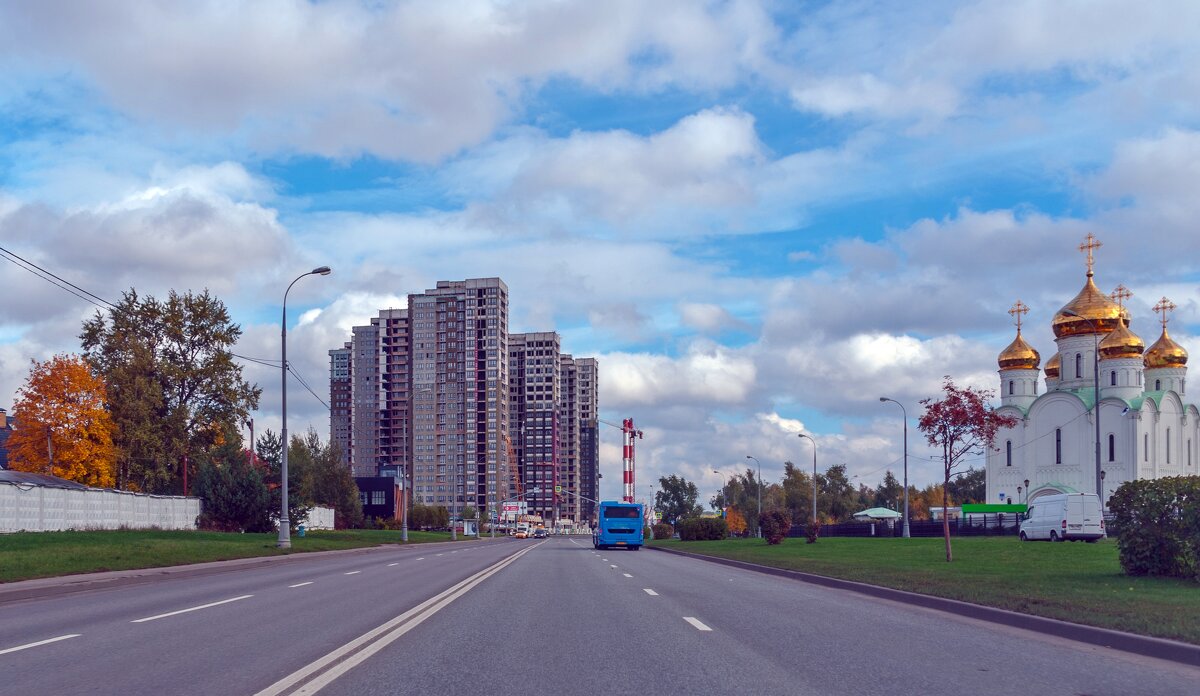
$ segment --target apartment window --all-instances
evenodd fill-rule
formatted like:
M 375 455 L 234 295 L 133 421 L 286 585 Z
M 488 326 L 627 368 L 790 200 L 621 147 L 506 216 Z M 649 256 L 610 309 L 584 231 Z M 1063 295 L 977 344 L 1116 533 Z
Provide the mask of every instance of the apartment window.
M 1056 464 L 1062 464 L 1062 446 L 1061 429 L 1056 429 L 1055 434 Z
M 385 492 L 381 490 L 371 491 L 371 505 L 381 505 L 385 504 Z
M 1108 461 L 1113 462 L 1115 459 L 1115 434 L 1108 434 Z
M 1012 465 L 1012 453 L 1013 449 L 1011 439 L 1006 442 L 1006 466 L 1011 467 Z

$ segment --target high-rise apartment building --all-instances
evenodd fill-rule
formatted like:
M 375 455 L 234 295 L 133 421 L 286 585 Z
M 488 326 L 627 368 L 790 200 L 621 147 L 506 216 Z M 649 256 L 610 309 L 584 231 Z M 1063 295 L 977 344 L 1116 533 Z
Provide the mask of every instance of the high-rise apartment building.
M 458 281 L 439 281 L 436 287 L 408 297 L 408 308 L 383 310 L 365 326 L 353 327 L 351 342 L 330 352 L 331 397 L 349 407 L 346 411 L 336 408 L 331 419 L 332 436 L 341 447 L 356 476 L 373 476 L 382 467 L 398 467 L 407 473 L 415 503 L 446 507 L 456 516 L 468 505 L 483 513 L 514 495 L 519 480 L 529 492 L 529 508 L 549 521 L 563 517 L 586 522 L 592 509 L 580 496 L 596 497 L 595 400 L 595 359 L 575 359 L 561 353 L 560 338 L 555 332 L 508 335 L 508 288 L 499 277 Z
M 560 395 L 560 337 L 554 332 L 511 334 L 508 354 L 511 391 L 510 419 L 512 444 L 521 483 L 530 514 L 539 514 L 546 520 L 557 520 L 563 488 L 560 479 L 560 456 L 562 447 L 558 406 Z
M 596 520 L 596 501 L 600 499 L 599 468 L 598 364 L 595 358 L 578 358 L 574 360 L 576 369 L 575 378 L 579 429 L 578 434 L 579 504 L 579 521 L 593 524 Z
M 352 377 L 352 343 L 348 342 L 341 348 L 330 350 L 330 401 L 331 441 L 340 451 L 343 464 L 349 466 L 352 459 L 352 452 L 351 421 L 353 392 Z

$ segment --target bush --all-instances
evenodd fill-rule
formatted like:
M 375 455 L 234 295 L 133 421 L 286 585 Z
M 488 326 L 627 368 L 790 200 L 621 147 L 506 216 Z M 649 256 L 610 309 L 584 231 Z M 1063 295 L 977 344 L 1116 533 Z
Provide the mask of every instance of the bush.
M 1200 476 L 1130 481 L 1122 484 L 1108 501 L 1109 508 L 1116 518 L 1117 541 L 1120 563 L 1127 574 L 1180 577 L 1200 582 Z
M 809 521 L 805 527 L 806 537 L 806 543 L 815 543 L 818 539 L 821 526 L 820 520 Z
M 724 519 L 716 518 L 687 518 L 677 523 L 676 528 L 682 541 L 713 540 L 720 540 L 727 537 L 727 526 Z
M 764 513 L 761 518 L 760 523 L 763 535 L 769 545 L 779 544 L 785 537 L 791 526 L 791 518 L 785 513 L 778 510 L 771 510 Z
M 674 534 L 674 529 L 670 524 L 662 523 L 657 523 L 651 529 L 653 539 L 671 539 Z

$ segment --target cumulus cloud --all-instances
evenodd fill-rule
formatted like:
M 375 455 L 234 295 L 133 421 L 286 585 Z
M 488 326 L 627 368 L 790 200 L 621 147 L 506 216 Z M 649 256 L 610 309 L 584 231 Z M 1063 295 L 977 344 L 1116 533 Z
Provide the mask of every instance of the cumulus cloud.
M 609 353 L 598 356 L 604 368 L 605 402 L 611 408 L 645 407 L 678 403 L 736 406 L 753 390 L 757 374 L 756 366 L 748 358 L 717 344 L 697 341 L 690 346 L 685 354 L 676 359 L 665 356 L 643 353 Z

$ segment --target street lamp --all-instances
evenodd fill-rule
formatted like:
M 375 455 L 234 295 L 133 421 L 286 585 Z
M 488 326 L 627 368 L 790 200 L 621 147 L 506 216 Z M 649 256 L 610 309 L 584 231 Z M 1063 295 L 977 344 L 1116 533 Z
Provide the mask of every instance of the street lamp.
M 892 402 L 899 406 L 902 410 L 904 423 L 903 432 L 904 464 L 904 511 L 902 536 L 905 538 L 910 538 L 909 513 L 909 497 L 907 471 L 907 417 L 905 407 L 899 402 L 888 397 L 879 397 L 880 402 Z
M 1030 482 L 1029 478 L 1024 480 L 1025 488 L 1025 502 L 1027 504 L 1030 491 Z
M 1098 497 L 1103 505 L 1105 500 L 1102 485 L 1101 456 L 1099 411 L 1100 401 L 1098 357 L 1099 331 L 1097 325 L 1091 320 L 1069 309 L 1064 309 L 1061 314 L 1081 319 L 1091 325 L 1094 341 L 1093 361 L 1094 393 L 1094 403 L 1095 441 L 1094 445 L 1095 455 L 1095 484 Z
M 283 298 L 281 330 L 281 351 L 282 363 L 281 367 L 282 385 L 282 440 L 283 444 L 281 463 L 281 512 L 277 548 L 291 548 L 290 523 L 288 515 L 288 450 L 287 427 L 287 376 L 288 366 L 286 352 L 286 300 L 292 286 L 302 278 L 311 275 L 330 275 L 331 269 L 327 266 L 321 266 L 297 277 L 288 285 Z
M 762 511 L 761 500 L 762 492 L 761 469 L 761 465 L 759 461 L 756 457 L 747 454 L 746 458 L 749 459 L 754 460 L 758 466 L 757 482 L 758 486 L 757 496 L 758 500 L 758 513 L 757 534 L 758 538 L 762 538 L 761 523 L 761 515 Z
M 727 484 L 727 479 L 724 473 L 717 470 L 712 470 L 713 473 L 716 473 L 722 477 L 722 487 L 721 492 L 722 502 L 726 504 L 728 503 L 726 490 Z M 725 504 L 721 507 L 724 508 Z
M 814 448 L 813 457 L 813 484 L 812 507 L 812 520 L 815 524 L 817 520 L 817 446 L 815 440 L 810 436 L 804 433 L 799 433 L 798 438 L 808 438 L 812 443 Z

